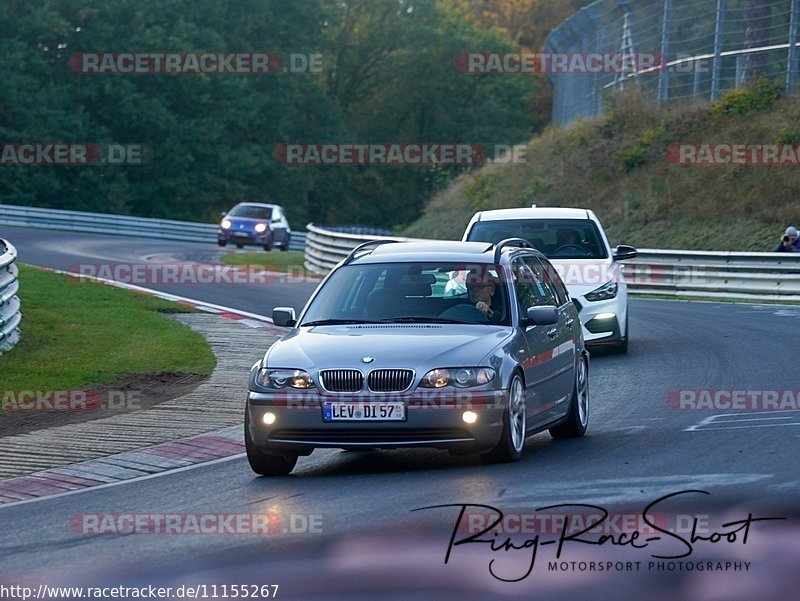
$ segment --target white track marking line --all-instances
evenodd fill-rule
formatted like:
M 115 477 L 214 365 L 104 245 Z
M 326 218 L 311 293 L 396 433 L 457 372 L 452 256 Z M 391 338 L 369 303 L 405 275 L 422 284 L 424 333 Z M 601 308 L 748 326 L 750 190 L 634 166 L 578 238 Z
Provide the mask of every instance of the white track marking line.
M 93 276 L 77 274 L 77 273 L 53 269 L 49 269 L 50 271 L 78 278 L 84 278 L 102 282 L 106 284 L 130 290 L 145 292 L 166 300 L 171 300 L 182 301 L 216 309 L 222 312 L 226 312 L 239 315 L 266 322 L 274 323 L 270 317 L 203 301 L 130 284 Z
M 714 417 L 731 417 L 733 418 L 746 415 L 748 416 L 755 415 L 773 415 L 781 413 L 798 413 L 798 409 L 781 409 L 783 410 L 765 411 L 738 413 L 718 414 Z
M 780 417 L 758 418 L 732 419 L 724 420 L 717 420 L 718 425 L 719 424 L 738 423 L 742 422 L 765 421 L 782 420 L 793 419 L 787 415 L 786 417 Z
M 756 428 L 761 427 L 769 427 L 792 426 L 800 426 L 800 422 L 795 423 L 766 424 L 758 424 L 743 426 L 730 426 L 708 427 L 702 429 L 701 432 L 717 430 L 744 429 Z
M 786 411 L 741 413 L 733 414 L 718 414 L 710 416 L 701 420 L 697 423 L 684 429 L 685 432 L 748 428 L 763 427 L 792 426 L 800 426 L 800 421 L 794 421 L 790 423 L 782 423 L 752 424 L 744 426 L 727 425 L 746 422 L 787 420 L 794 419 L 800 420 L 800 413 L 795 410 L 788 410 Z M 771 417 L 757 418 L 752 415 L 768 415 Z M 775 413 L 788 413 L 796 415 L 775 415 Z

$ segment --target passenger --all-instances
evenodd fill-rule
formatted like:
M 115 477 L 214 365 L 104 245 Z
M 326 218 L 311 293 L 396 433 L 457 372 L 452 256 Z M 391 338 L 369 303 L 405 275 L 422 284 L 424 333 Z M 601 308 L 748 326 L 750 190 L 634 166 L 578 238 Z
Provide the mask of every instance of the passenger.
M 445 286 L 444 292 L 444 296 L 456 296 L 461 295 L 467 292 L 467 288 L 465 283 L 466 277 L 466 271 L 451 271 L 449 275 L 449 279 Z

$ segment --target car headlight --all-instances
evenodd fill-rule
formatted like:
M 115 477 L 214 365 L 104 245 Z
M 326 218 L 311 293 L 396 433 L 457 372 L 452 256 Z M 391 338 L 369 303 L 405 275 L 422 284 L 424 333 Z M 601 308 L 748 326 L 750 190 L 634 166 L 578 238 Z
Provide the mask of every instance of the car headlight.
M 220 227 L 223 229 L 228 229 L 232 226 L 231 221 L 226 219 L 227 220 L 223 220 L 220 224 Z
M 611 299 L 616 297 L 618 290 L 618 283 L 614 281 L 611 281 L 585 295 L 586 300 L 593 302 Z
M 314 388 L 315 385 L 309 373 L 305 371 L 296 369 L 276 369 L 262 368 L 259 372 L 256 378 L 257 384 L 266 388 L 281 389 L 288 387 L 298 389 L 305 389 Z
M 425 374 L 420 383 L 420 387 L 431 388 L 441 388 L 449 385 L 461 388 L 478 386 L 489 383 L 495 376 L 495 372 L 492 368 L 478 367 L 471 367 L 467 368 L 440 368 L 434 369 Z
M 256 224 L 254 230 L 258 233 L 262 233 L 267 230 L 267 225 L 263 223 L 259 223 L 257 224 Z

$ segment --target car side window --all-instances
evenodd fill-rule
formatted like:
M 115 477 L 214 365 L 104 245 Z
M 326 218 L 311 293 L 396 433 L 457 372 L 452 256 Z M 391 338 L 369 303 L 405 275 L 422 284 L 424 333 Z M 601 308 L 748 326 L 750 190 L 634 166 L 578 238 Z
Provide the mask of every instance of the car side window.
M 545 286 L 541 271 L 541 266 L 537 266 L 540 273 L 533 271 L 521 259 L 515 259 L 512 263 L 511 269 L 515 282 L 515 293 L 522 313 L 526 312 L 528 308 L 539 306 L 556 304 L 551 291 Z
M 555 305 L 559 307 L 567 303 L 570 299 L 569 294 L 554 266 L 548 260 L 535 257 L 526 257 L 524 260 L 527 265 L 535 270 L 534 264 L 539 264 L 544 283 L 550 288 L 556 301 Z
M 555 290 L 548 285 L 547 276 L 542 265 L 536 258 L 536 257 L 522 257 L 522 262 L 531 274 L 532 282 L 537 298 L 537 306 L 546 305 L 551 305 L 560 306 Z

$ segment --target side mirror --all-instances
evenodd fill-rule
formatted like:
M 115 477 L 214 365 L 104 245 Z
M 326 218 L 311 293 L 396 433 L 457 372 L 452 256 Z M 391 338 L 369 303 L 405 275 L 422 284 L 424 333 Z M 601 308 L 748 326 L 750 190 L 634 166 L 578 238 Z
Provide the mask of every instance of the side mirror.
M 638 253 L 637 249 L 631 246 L 625 245 L 618 245 L 613 254 L 613 260 L 618 261 L 635 258 Z
M 521 319 L 521 327 L 527 327 L 533 325 L 550 325 L 558 322 L 558 311 L 556 306 L 547 306 L 531 307 L 527 309 L 526 316 Z
M 288 307 L 277 307 L 273 309 L 272 316 L 273 323 L 277 326 L 282 327 L 294 327 L 296 324 L 296 316 L 294 308 Z
M 227 215 L 227 211 L 223 211 L 220 213 L 220 217 L 223 218 Z

